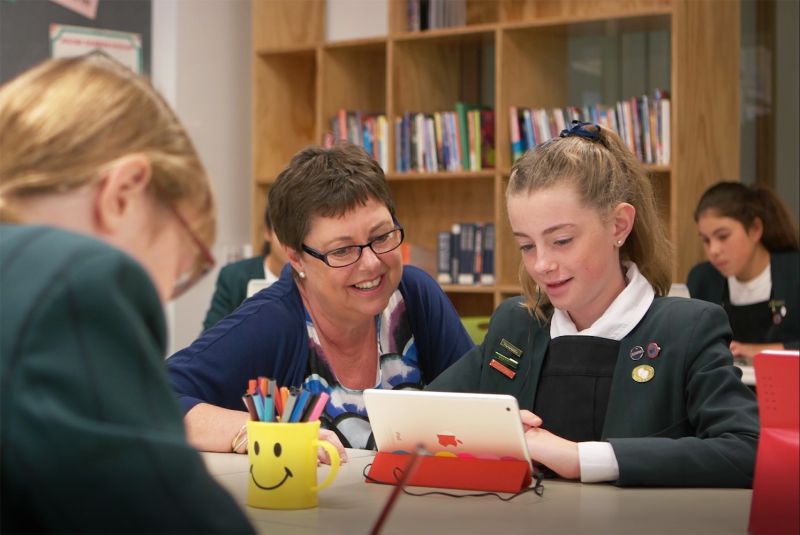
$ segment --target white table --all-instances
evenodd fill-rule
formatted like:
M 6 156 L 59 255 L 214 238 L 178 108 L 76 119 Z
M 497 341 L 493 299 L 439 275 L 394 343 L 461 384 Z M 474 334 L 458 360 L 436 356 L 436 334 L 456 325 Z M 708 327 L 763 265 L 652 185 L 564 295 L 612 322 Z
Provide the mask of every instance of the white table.
M 756 380 L 754 367 L 750 365 L 744 365 L 734 364 L 741 369 L 743 374 L 741 379 L 744 384 L 751 386 L 756 386 Z
M 590 484 L 546 479 L 543 498 L 529 492 L 509 502 L 502 502 L 494 497 L 456 498 L 440 496 L 416 497 L 401 494 L 383 527 L 382 534 L 436 533 L 508 535 L 518 533 L 572 534 L 577 533 L 678 533 L 683 534 L 746 533 L 752 492 L 745 489 L 686 489 L 620 488 L 607 484 Z M 249 465 L 247 455 L 204 453 L 203 457 L 211 473 L 240 503 L 259 532 L 278 534 L 322 533 L 327 534 L 368 534 L 393 486 L 364 483 L 362 471 L 372 458 L 373 452 L 348 449 L 349 459 L 330 487 L 319 493 L 319 508 L 294 511 L 261 510 L 245 506 Z M 423 492 L 431 489 L 411 486 L 411 492 Z M 322 479 L 329 468 L 321 466 L 318 478 Z

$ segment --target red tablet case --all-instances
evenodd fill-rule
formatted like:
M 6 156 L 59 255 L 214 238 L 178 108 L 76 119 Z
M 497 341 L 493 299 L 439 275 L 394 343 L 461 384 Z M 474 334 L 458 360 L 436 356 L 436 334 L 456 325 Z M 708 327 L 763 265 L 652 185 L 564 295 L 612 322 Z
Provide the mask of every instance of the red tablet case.
M 761 430 L 758 446 L 748 531 L 755 534 L 800 533 L 800 351 L 766 351 L 756 355 L 754 364 Z
M 406 484 L 413 486 L 435 487 L 455 489 L 517 493 L 528 487 L 531 482 L 531 464 L 523 460 L 499 460 L 430 456 L 425 456 L 421 458 Z M 378 452 L 373 460 L 368 476 L 367 481 L 389 484 L 396 484 L 408 463 L 409 455 L 383 452 Z

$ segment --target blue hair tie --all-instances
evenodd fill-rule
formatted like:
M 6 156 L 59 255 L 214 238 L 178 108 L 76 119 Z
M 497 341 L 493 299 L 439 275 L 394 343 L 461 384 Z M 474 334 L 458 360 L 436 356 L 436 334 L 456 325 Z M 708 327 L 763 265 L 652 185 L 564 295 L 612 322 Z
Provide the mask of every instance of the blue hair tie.
M 562 130 L 560 133 L 561 138 L 576 136 L 595 142 L 600 140 L 600 127 L 594 123 L 577 121 L 573 119 L 571 128 Z M 587 126 L 594 126 L 597 130 L 595 131 L 584 129 Z

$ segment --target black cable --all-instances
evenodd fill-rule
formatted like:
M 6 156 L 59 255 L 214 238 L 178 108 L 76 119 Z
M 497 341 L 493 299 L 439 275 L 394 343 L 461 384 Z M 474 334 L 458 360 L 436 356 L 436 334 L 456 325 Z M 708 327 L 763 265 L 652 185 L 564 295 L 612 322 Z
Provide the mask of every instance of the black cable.
M 405 488 L 401 489 L 407 495 L 420 497 L 422 496 L 439 495 L 456 498 L 474 497 L 493 496 L 503 501 L 508 502 L 521 495 L 532 492 L 539 496 L 543 496 L 544 490 L 543 482 L 544 476 L 544 472 L 537 472 L 534 477 L 534 485 L 509 496 L 503 496 L 496 492 L 486 492 L 467 494 L 456 494 L 440 491 L 430 491 L 418 493 L 408 491 Z M 372 464 L 370 463 L 364 467 L 362 474 L 368 482 L 385 484 L 385 482 L 371 478 L 367 473 Z M 403 473 L 399 467 L 394 467 L 393 474 L 399 483 Z

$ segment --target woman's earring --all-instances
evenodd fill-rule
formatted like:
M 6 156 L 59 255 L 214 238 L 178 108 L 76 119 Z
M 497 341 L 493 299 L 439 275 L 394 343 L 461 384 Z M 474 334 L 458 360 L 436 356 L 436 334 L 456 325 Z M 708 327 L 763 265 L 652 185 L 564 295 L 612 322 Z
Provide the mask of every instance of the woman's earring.
M 298 276 L 300 279 L 304 279 L 306 278 L 306 274 L 304 272 L 300 271 L 298 271 Z
M 623 243 L 623 240 L 617 240 L 616 243 L 617 247 L 621 247 Z

